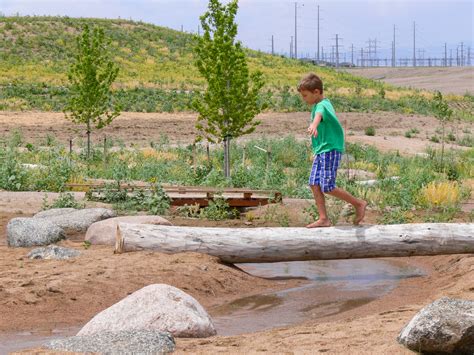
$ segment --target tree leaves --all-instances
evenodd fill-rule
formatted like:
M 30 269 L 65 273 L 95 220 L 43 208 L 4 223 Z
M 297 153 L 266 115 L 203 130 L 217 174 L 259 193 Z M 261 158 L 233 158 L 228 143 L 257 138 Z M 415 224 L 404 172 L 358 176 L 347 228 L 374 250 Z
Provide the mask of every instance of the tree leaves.
M 111 86 L 118 74 L 119 69 L 109 57 L 109 42 L 105 37 L 103 29 L 95 27 L 92 32 L 87 24 L 86 24 L 81 35 L 77 39 L 77 49 L 74 55 L 74 61 L 68 73 L 68 77 L 71 84 L 70 89 L 70 95 L 64 111 L 66 117 L 74 122 L 87 124 L 88 134 L 92 125 L 99 129 L 111 123 L 113 119 L 120 114 L 120 107 L 114 104 L 112 98 Z
M 240 42 L 236 41 L 237 29 L 235 18 L 238 7 L 237 0 L 234 0 L 223 6 L 218 0 L 210 0 L 207 12 L 200 18 L 204 34 L 200 37 L 196 37 L 197 44 L 194 49 L 196 67 L 207 82 L 207 90 L 193 101 L 193 107 L 199 114 L 196 126 L 201 135 L 210 141 L 222 141 L 227 137 L 235 138 L 252 132 L 260 122 L 253 118 L 265 108 L 258 101 L 259 92 L 264 83 L 261 71 L 250 74 L 245 53 Z

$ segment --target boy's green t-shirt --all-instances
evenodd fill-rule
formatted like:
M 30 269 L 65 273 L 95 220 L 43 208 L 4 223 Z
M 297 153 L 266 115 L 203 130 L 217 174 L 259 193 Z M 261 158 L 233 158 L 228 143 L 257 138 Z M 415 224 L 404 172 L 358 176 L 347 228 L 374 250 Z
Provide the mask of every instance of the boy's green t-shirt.
M 311 114 L 311 123 L 314 119 L 317 112 L 321 113 L 322 119 L 317 128 L 318 133 L 317 137 L 311 136 L 313 154 L 318 154 L 334 150 L 344 153 L 344 134 L 343 129 L 336 115 L 334 108 L 328 98 L 325 98 L 313 106 Z

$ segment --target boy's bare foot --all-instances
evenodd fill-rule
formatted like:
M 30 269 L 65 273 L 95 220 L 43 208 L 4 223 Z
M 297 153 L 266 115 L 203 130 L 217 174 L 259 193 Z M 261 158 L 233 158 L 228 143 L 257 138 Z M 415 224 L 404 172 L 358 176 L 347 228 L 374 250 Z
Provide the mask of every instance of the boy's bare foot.
M 331 224 L 330 220 L 326 219 L 320 219 L 312 223 L 307 225 L 306 228 L 313 228 L 330 227 L 331 225 Z
M 365 215 L 366 208 L 368 203 L 365 201 L 363 201 L 363 203 L 357 206 L 355 206 L 355 217 L 353 223 L 355 225 L 359 225 L 362 220 L 364 219 Z

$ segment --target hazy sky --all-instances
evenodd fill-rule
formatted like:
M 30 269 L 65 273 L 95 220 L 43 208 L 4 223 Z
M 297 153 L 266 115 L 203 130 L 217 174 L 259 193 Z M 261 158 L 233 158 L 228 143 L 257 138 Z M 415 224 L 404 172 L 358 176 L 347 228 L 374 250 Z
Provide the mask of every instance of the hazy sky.
M 314 56 L 317 46 L 317 5 L 320 5 L 320 44 L 328 54 L 335 43 L 336 33 L 341 39 L 341 52 L 349 52 L 352 44 L 359 54 L 361 48 L 368 48 L 370 41 L 377 39 L 377 49 L 380 57 L 389 56 L 393 35 L 393 25 L 396 25 L 396 38 L 397 56 L 411 56 L 413 41 L 413 22 L 416 22 L 416 45 L 420 55 L 431 56 L 441 57 L 445 42 L 454 53 L 463 41 L 465 49 L 473 45 L 474 32 L 473 25 L 473 0 L 467 0 L 320 0 L 297 1 L 298 54 Z M 6 15 L 65 15 L 73 17 L 123 18 L 143 21 L 176 29 L 183 29 L 188 32 L 197 32 L 200 16 L 207 8 L 207 0 L 68 0 L 0 0 L 0 11 Z M 290 37 L 294 35 L 295 23 L 294 13 L 295 1 L 283 0 L 240 0 L 237 19 L 239 26 L 239 39 L 248 47 L 265 51 L 271 51 L 271 38 L 273 34 L 275 51 L 281 53 L 289 52 Z

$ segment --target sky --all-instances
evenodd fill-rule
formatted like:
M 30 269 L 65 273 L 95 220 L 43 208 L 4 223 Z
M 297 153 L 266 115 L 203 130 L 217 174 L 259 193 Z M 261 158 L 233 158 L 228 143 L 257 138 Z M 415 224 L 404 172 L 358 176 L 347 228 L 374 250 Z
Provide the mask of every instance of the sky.
M 335 39 L 337 34 L 341 60 L 350 61 L 352 44 L 354 48 L 354 57 L 360 54 L 361 49 L 368 51 L 369 43 L 373 50 L 377 44 L 377 57 L 390 58 L 394 24 L 397 57 L 412 57 L 413 49 L 413 27 L 415 22 L 415 44 L 417 57 L 442 57 L 445 43 L 449 52 L 459 50 L 462 42 L 465 51 L 474 44 L 473 9 L 473 0 L 309 0 L 296 2 L 297 22 L 297 45 L 298 55 L 315 57 L 317 50 L 317 8 L 319 4 L 320 19 L 320 56 L 323 52 L 329 55 L 336 43 Z M 57 15 L 75 17 L 119 18 L 138 20 L 188 32 L 198 32 L 199 18 L 207 9 L 207 0 L 54 0 L 0 0 L 0 12 L 5 15 Z M 239 31 L 238 37 L 244 45 L 250 48 L 270 52 L 272 48 L 272 35 L 275 53 L 289 54 L 291 37 L 295 35 L 295 1 L 285 0 L 240 0 L 237 20 Z

